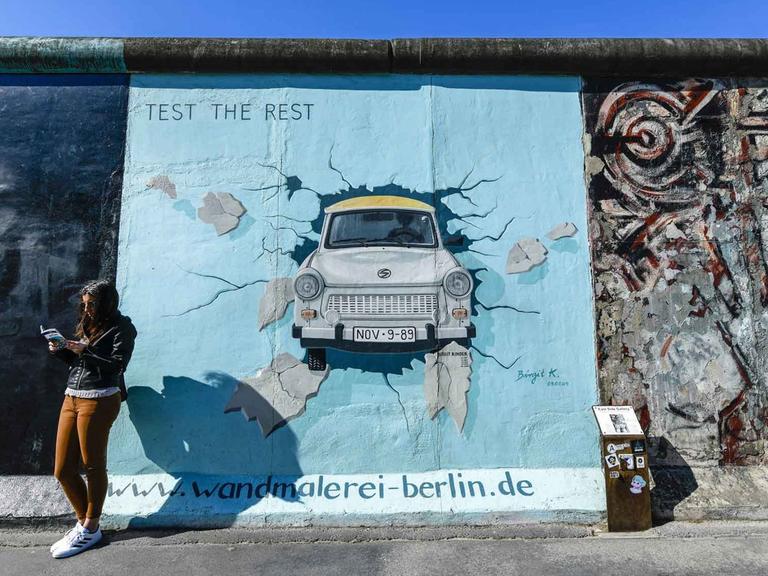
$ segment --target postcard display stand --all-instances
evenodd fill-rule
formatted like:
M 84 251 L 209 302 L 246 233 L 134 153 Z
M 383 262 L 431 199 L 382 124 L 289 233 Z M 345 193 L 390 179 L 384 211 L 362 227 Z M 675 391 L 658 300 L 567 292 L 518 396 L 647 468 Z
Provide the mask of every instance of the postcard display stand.
M 651 527 L 650 482 L 647 443 L 632 406 L 594 406 L 593 410 L 601 433 L 601 451 L 606 491 L 608 526 L 610 532 L 642 531 Z

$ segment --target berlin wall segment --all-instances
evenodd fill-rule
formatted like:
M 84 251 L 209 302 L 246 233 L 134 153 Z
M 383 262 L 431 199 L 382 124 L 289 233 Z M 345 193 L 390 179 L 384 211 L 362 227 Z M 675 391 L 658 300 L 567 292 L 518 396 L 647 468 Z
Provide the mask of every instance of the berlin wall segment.
M 456 522 L 478 514 L 539 518 L 565 515 L 599 517 L 603 506 L 596 432 L 589 409 L 597 399 L 578 78 L 495 77 L 272 75 L 168 75 L 136 75 L 131 78 L 117 279 L 124 310 L 142 330 L 128 375 L 129 403 L 116 422 L 110 445 L 111 488 L 106 510 L 139 523 L 200 522 L 204 511 L 213 523 L 336 521 L 355 518 L 374 523 L 407 516 L 415 521 Z
M 4 401 L 0 407 L 0 474 L 51 474 L 58 414 L 67 374 L 59 362 L 50 361 L 38 329 L 41 321 L 68 330 L 74 326 L 76 294 L 84 281 L 99 276 L 115 277 L 117 240 L 129 79 L 124 75 L 18 75 L 0 74 L 0 356 L 3 362 Z
M 126 311 L 137 317 L 143 336 L 128 378 L 133 394 L 112 431 L 109 504 L 113 521 L 145 524 L 376 521 L 402 517 L 441 522 L 509 513 L 515 518 L 599 514 L 603 506 L 596 436 L 587 408 L 598 401 L 592 344 L 596 331 L 601 401 L 635 406 L 649 435 L 655 475 L 667 473 L 663 467 L 758 470 L 765 463 L 766 165 L 765 89 L 760 79 L 668 79 L 675 69 L 646 62 L 654 80 L 545 77 L 430 75 L 429 68 L 455 72 L 474 60 L 496 67 L 513 44 L 480 42 L 471 56 L 460 57 L 461 42 L 393 41 L 391 56 L 378 43 L 367 45 L 356 65 L 406 69 L 411 75 L 136 75 L 122 75 L 0 75 L 3 216 L 0 345 L 13 385 L 2 456 L 3 474 L 49 474 L 63 374 L 34 353 L 38 318 L 66 328 L 73 323 L 72 296 L 86 278 L 117 275 Z M 139 68 L 159 62 L 151 42 L 53 42 L 1 44 L 3 71 L 125 71 L 119 50 Z M 677 67 L 744 70 L 759 69 L 765 43 L 716 41 L 696 46 L 712 59 L 678 59 Z M 266 44 L 237 42 L 212 60 L 206 42 L 191 68 L 229 63 L 247 69 Z M 552 52 L 549 72 L 584 67 L 594 46 L 577 42 L 578 59 Z M 634 58 L 649 46 L 620 41 L 606 54 Z M 166 67 L 181 66 L 189 51 L 174 40 Z M 305 66 L 308 53 L 296 46 L 280 67 Z M 348 247 L 331 246 L 344 236 L 343 222 L 360 233 Z M 593 282 L 590 289 L 588 232 L 591 238 Z M 673 50 L 690 50 L 694 44 L 678 40 Z M 417 284 L 401 284 L 403 275 L 419 276 Z M 340 52 L 319 67 L 331 71 Z
M 127 307 L 163 284 L 180 286 L 143 313 L 149 341 L 133 382 L 135 403 L 116 425 L 110 462 L 118 462 L 111 497 L 125 517 L 142 512 L 146 521 L 195 513 L 195 504 L 162 502 L 169 494 L 228 497 L 234 480 L 240 496 L 272 475 L 286 486 L 314 486 L 325 475 L 321 499 L 329 485 L 362 502 L 374 486 L 404 487 L 398 503 L 381 498 L 381 507 L 343 509 L 369 516 L 398 512 L 431 513 L 408 502 L 409 485 L 432 498 L 439 484 L 464 473 L 478 501 L 455 509 L 468 513 L 518 507 L 494 500 L 504 494 L 493 471 L 509 467 L 517 482 L 531 483 L 531 496 L 549 497 L 536 475 L 559 467 L 544 445 L 568 426 L 547 427 L 552 414 L 590 403 L 587 385 L 574 394 L 573 368 L 536 349 L 566 313 L 535 290 L 557 290 L 550 266 L 557 255 L 565 269 L 588 262 L 573 173 L 555 177 L 552 167 L 575 166 L 571 137 L 560 131 L 546 160 L 537 139 L 556 134 L 541 117 L 521 117 L 522 109 L 582 122 L 566 102 L 579 97 L 578 82 L 554 78 L 395 76 L 379 77 L 273 76 L 166 76 L 133 77 L 131 92 L 129 148 L 118 275 Z M 758 81 L 631 81 L 586 79 L 582 93 L 602 401 L 633 404 L 650 435 L 655 466 L 754 465 L 764 463 L 764 339 L 765 298 L 763 89 Z M 126 76 L 4 76 L 3 80 L 6 161 L 2 185 L 12 211 L 3 253 L 4 343 L 12 371 L 39 366 L 40 402 L 25 410 L 28 393 L 16 398 L 32 428 L 10 416 L 5 473 L 49 473 L 59 393 L 49 393 L 57 368 L 27 357 L 38 317 L 71 325 L 70 299 L 80 281 L 114 271 L 127 93 Z M 302 321 L 292 281 L 307 259 L 322 258 L 323 214 L 341 202 L 365 202 L 380 218 L 384 207 L 395 217 L 406 199 L 432 207 L 435 239 L 470 276 L 469 321 L 476 331 L 473 337 L 421 352 L 350 353 L 328 346 L 325 371 L 307 369 L 307 351 L 291 328 Z M 361 266 L 345 268 L 337 297 L 364 307 L 367 295 L 343 285 L 344 277 L 381 269 L 424 247 L 404 246 L 406 235 L 391 247 L 359 245 Z M 286 520 L 338 514 L 337 506 L 281 501 L 220 508 L 234 518 L 283 509 Z M 554 218 L 525 196 L 532 187 L 567 203 Z M 223 408 L 211 426 L 229 440 L 229 426 L 242 443 L 218 439 L 196 425 L 217 402 Z M 581 421 L 581 446 L 569 451 L 577 467 L 590 471 L 588 424 Z M 43 109 L 61 120 L 35 140 Z M 62 216 L 72 214 L 74 245 L 61 240 Z M 582 483 L 592 487 L 594 511 L 601 507 L 597 482 L 587 475 Z M 172 324 L 218 307 L 225 308 L 180 328 Z M 56 162 L 66 144 L 76 176 Z M 166 424 L 179 431 L 181 452 L 163 431 Z M 61 201 L 56 213 L 29 210 Z M 510 139 L 490 124 L 505 126 L 520 138 Z M 432 248 L 431 266 L 437 276 L 440 258 Z M 161 361 L 160 340 L 174 352 Z M 395 446 L 371 457 L 371 446 Z M 482 430 L 499 440 L 488 445 Z M 252 298 L 227 301 L 250 291 Z
M 765 436 L 766 412 L 768 269 L 766 262 L 768 135 L 768 91 L 763 80 L 701 79 L 658 81 L 585 80 L 583 95 L 586 135 L 586 176 L 589 188 L 601 395 L 609 403 L 634 405 L 651 440 L 652 460 L 657 467 L 670 466 L 679 469 L 735 464 L 757 469 L 766 463 Z
M 383 74 L 391 73 L 492 75 L 497 74 L 565 75 L 593 77 L 616 77 L 630 70 L 637 77 L 675 78 L 696 77 L 763 77 L 768 59 L 768 42 L 764 39 L 652 39 L 630 38 L 617 39 L 595 38 L 424 38 L 363 40 L 347 39 L 171 38 L 78 38 L 0 37 L 0 72 L 51 73 L 329 73 Z

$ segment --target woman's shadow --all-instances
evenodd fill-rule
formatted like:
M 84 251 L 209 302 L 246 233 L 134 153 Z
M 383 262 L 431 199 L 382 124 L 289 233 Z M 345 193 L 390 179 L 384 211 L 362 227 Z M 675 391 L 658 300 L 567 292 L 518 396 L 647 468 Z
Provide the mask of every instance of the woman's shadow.
M 171 486 L 158 487 L 151 482 L 131 495 L 153 499 L 163 498 L 161 506 L 149 515 L 136 516 L 129 521 L 128 528 L 174 528 L 181 529 L 231 526 L 242 512 L 266 497 L 296 502 L 301 500 L 292 490 L 270 488 L 265 482 L 293 483 L 303 475 L 297 459 L 297 440 L 289 426 L 284 425 L 264 438 L 256 422 L 247 422 L 240 412 L 225 414 L 224 408 L 239 384 L 238 380 L 224 372 L 210 372 L 204 376 L 206 383 L 185 377 L 164 376 L 162 392 L 143 386 L 131 386 L 127 401 L 130 413 L 129 417 L 139 436 L 145 456 L 174 479 Z M 275 413 L 275 421 L 282 419 Z

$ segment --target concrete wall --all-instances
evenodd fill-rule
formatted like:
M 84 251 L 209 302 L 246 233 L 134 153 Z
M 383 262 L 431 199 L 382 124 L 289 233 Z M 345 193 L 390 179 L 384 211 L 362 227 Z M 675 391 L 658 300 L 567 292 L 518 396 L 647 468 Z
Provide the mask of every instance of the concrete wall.
M 146 76 L 131 78 L 118 278 L 124 308 L 141 330 L 129 379 L 131 399 L 116 426 L 110 457 L 112 472 L 132 481 L 141 473 L 171 474 L 187 486 L 186 473 L 205 474 L 208 485 L 281 475 L 301 484 L 323 475 L 335 482 L 386 483 L 386 497 L 367 498 L 356 490 L 343 497 L 304 498 L 304 502 L 236 499 L 225 504 L 245 514 L 367 514 L 440 513 L 447 499 L 430 496 L 406 497 L 402 476 L 446 479 L 448 471 L 485 482 L 485 496 L 448 498 L 456 512 L 550 510 L 561 499 L 570 509 L 599 510 L 596 436 L 590 411 L 596 395 L 578 82 L 577 78 L 261 76 Z M 434 207 L 443 237 L 459 233 L 466 241 L 453 254 L 475 277 L 472 321 L 478 332 L 470 347 L 457 349 L 465 366 L 433 361 L 424 354 L 327 352 L 328 373 L 283 375 L 276 390 L 263 375 L 282 357 L 296 364 L 307 354 L 291 334 L 295 307 L 278 282 L 290 282 L 305 258 L 317 248 L 324 208 L 342 200 L 383 194 L 422 201 Z M 367 281 L 367 274 L 388 265 L 394 282 L 405 280 L 427 264 L 396 262 L 412 256 L 397 247 L 400 256 L 389 258 L 394 247 L 362 250 L 344 260 L 350 282 Z M 527 272 L 506 272 L 509 251 L 523 238 L 540 238 L 550 250 L 546 260 Z M 217 196 L 242 205 L 226 225 L 211 220 L 204 206 Z M 530 496 L 502 494 L 498 487 L 508 469 L 516 481 L 540 478 Z M 551 241 L 545 235 L 562 222 L 575 222 L 573 236 Z M 576 487 L 569 481 L 570 467 L 583 471 Z M 572 326 L 566 338 L 561 326 Z
M 46 322 L 71 331 L 74 327 L 78 288 L 87 280 L 98 276 L 115 277 L 118 225 L 128 91 L 127 77 L 118 75 L 102 76 L 76 75 L 41 76 L 1 75 L 0 80 L 0 357 L 6 401 L 0 403 L 0 424 L 4 440 L 0 444 L 0 471 L 4 474 L 46 474 L 52 471 L 57 417 L 66 378 L 65 366 L 48 361 L 41 345 L 39 325 Z
M 687 80 L 706 63 L 690 59 L 691 74 L 672 78 L 598 78 L 590 74 L 620 53 L 643 63 L 635 44 L 618 42 L 582 71 L 564 53 L 586 49 L 564 41 L 561 52 L 530 52 L 544 74 L 493 75 L 500 62 L 517 63 L 509 44 L 467 44 L 463 63 L 459 44 L 397 41 L 389 52 L 376 42 L 330 49 L 314 62 L 322 73 L 339 66 L 339 50 L 357 50 L 346 70 L 368 67 L 382 74 L 306 74 L 305 55 L 284 56 L 281 73 L 0 76 L 0 97 L 3 252 L 0 352 L 12 370 L 14 415 L 3 416 L 3 474 L 39 474 L 49 486 L 57 412 L 65 377 L 34 336 L 39 322 L 70 328 L 74 290 L 88 277 L 115 275 L 125 311 L 140 331 L 127 379 L 130 396 L 113 428 L 109 452 L 111 485 L 106 510 L 112 523 L 158 524 L 450 522 L 596 519 L 604 507 L 593 403 L 631 404 L 651 440 L 656 514 L 669 516 L 684 500 L 701 509 L 739 493 L 747 495 L 763 480 L 766 294 L 765 225 L 765 99 L 760 80 Z M 342 200 L 383 195 L 422 202 L 434 209 L 437 229 L 455 242 L 423 261 L 405 252 L 367 250 L 327 272 L 355 283 L 377 269 L 412 277 L 453 257 L 475 280 L 468 304 L 477 335 L 470 340 L 414 353 L 327 351 L 327 370 L 308 370 L 308 354 L 291 331 L 303 304 L 293 294 L 292 280 L 318 246 L 325 210 Z M 236 41 L 207 61 L 205 45 L 192 61 L 182 41 L 167 41 L 166 53 L 139 42 L 103 42 L 97 46 L 28 43 L 32 57 L 5 43 L 0 48 L 16 58 L 6 69 L 32 70 L 53 53 L 65 56 L 58 68 L 106 71 L 217 70 L 274 66 L 253 56 L 256 44 Z M 657 54 L 672 70 L 685 69 L 678 53 L 691 47 L 672 44 Z M 459 72 L 474 60 L 481 75 L 393 74 L 392 69 Z M 744 44 L 740 67 L 762 54 L 762 44 Z M 735 477 L 729 495 L 707 493 L 725 476 Z M 20 491 L 6 515 L 46 515 L 39 510 L 20 512 Z M 720 44 L 703 44 L 715 71 Z
M 586 169 L 590 192 L 599 353 L 602 395 L 608 402 L 633 404 L 652 436 L 658 438 L 656 462 L 710 466 L 721 464 L 761 465 L 766 461 L 764 441 L 766 387 L 768 276 L 765 253 L 767 146 L 768 124 L 765 119 L 768 92 L 761 81 L 694 79 L 671 82 L 587 82 L 583 95 L 587 136 Z

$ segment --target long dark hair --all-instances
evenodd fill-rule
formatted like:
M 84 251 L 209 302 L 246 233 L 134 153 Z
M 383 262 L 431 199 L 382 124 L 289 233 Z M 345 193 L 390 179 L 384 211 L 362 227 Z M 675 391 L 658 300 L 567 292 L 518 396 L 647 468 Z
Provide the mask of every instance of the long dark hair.
M 116 288 L 110 281 L 99 279 L 88 283 L 80 290 L 79 315 L 77 324 L 75 328 L 75 336 L 93 341 L 112 325 L 119 314 L 118 308 L 119 298 Z M 82 297 L 87 294 L 95 301 L 92 317 L 86 315 Z

